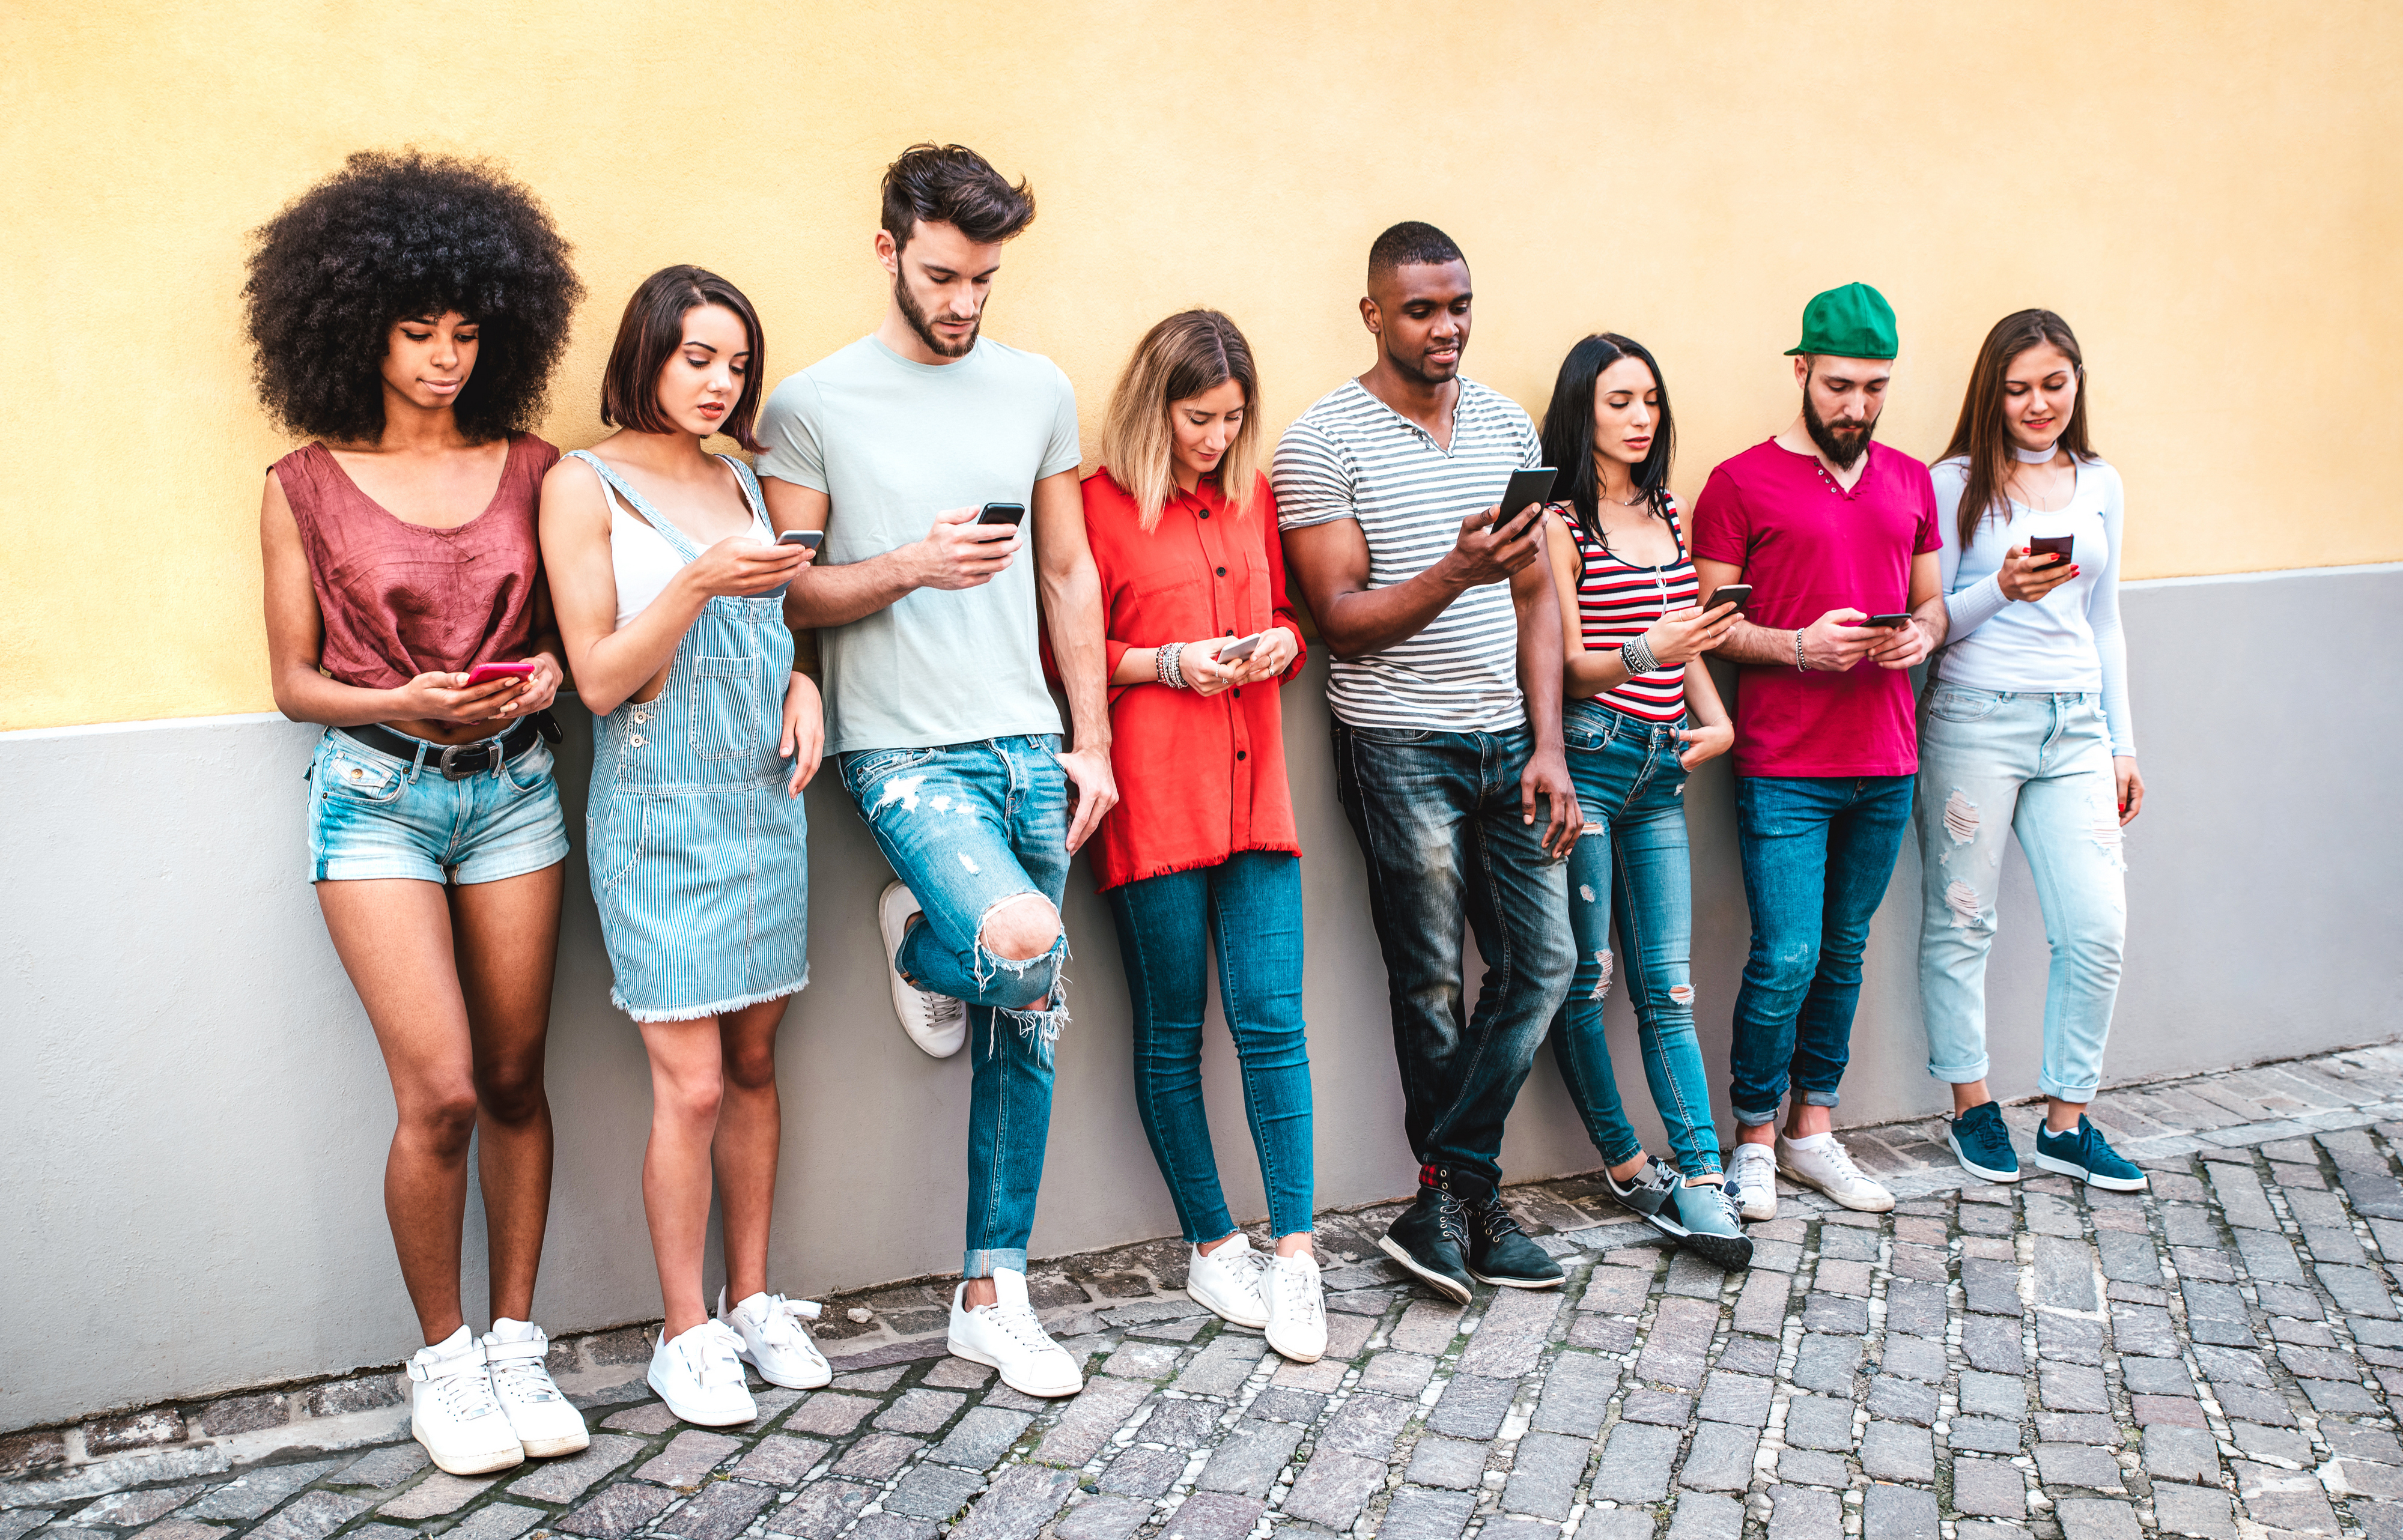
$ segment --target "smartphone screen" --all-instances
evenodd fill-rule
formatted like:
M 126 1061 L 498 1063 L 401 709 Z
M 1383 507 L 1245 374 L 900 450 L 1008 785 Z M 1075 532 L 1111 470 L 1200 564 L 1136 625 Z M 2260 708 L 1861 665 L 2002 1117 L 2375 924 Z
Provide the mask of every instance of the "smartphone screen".
M 1553 467 L 1533 467 L 1513 471 L 1498 506 L 1497 526 L 1509 524 L 1530 506 L 1549 500 L 1558 474 Z
M 2040 569 L 2057 565 L 2072 559 L 2075 535 L 2059 536 L 2031 536 L 2029 543 L 2032 557 L 2050 557 L 2051 561 L 2036 561 L 2032 564 Z

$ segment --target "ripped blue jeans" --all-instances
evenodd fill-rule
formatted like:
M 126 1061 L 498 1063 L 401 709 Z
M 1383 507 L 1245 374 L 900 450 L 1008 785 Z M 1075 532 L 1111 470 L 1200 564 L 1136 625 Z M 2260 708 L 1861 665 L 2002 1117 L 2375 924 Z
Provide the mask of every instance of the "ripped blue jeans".
M 1043 734 L 938 746 L 857 751 L 840 756 L 839 774 L 890 864 L 924 910 L 899 948 L 898 970 L 913 986 L 966 1002 L 972 1079 L 964 1277 L 988 1277 L 996 1268 L 1024 1271 L 1048 1137 L 1056 1040 L 1068 1017 L 1063 997 L 1065 934 L 1043 956 L 1021 961 L 1000 956 L 982 944 L 980 931 L 988 913 L 1013 897 L 1036 893 L 1058 910 L 1069 865 L 1067 782 L 1056 759 L 1060 738 Z

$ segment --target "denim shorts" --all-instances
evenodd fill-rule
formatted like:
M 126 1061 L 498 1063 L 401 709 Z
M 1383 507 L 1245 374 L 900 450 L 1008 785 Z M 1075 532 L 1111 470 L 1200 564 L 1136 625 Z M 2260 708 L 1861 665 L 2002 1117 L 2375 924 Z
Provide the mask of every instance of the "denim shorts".
M 549 745 L 540 739 L 500 767 L 455 782 L 445 779 L 432 756 L 423 765 L 379 751 L 339 730 L 328 728 L 317 747 L 309 773 L 311 881 L 403 879 L 465 885 L 500 881 L 545 868 L 564 859 L 569 849 Z

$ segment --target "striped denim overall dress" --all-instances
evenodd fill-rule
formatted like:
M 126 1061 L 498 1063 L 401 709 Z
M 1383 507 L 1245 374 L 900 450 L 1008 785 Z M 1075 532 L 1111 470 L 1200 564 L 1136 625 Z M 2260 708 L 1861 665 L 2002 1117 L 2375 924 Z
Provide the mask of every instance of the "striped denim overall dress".
M 790 765 L 777 752 L 794 649 L 780 591 L 755 597 L 712 596 L 677 647 L 663 691 L 648 701 L 629 701 L 595 721 L 595 749 L 588 805 L 589 866 L 613 978 L 612 1002 L 639 1022 L 698 1020 L 793 993 L 806 986 L 806 818 L 803 801 L 785 795 Z M 611 494 L 649 524 L 687 564 L 701 548 L 599 458 L 579 451 Z M 760 492 L 748 466 L 723 455 L 737 476 L 760 527 L 767 524 Z

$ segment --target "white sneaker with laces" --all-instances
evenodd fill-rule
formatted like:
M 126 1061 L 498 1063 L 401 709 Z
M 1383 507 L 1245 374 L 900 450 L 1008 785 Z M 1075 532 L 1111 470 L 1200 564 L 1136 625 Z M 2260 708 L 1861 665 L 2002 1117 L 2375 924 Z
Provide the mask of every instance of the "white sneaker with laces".
M 1023 1273 L 997 1268 L 992 1276 L 998 1295 L 995 1303 L 972 1310 L 964 1308 L 965 1280 L 955 1289 L 950 1318 L 948 1347 L 951 1354 L 997 1369 L 1004 1383 L 1023 1394 L 1043 1397 L 1076 1395 L 1084 1386 L 1076 1362 L 1048 1337 L 1028 1300 Z
M 647 1382 L 680 1420 L 703 1426 L 730 1426 L 753 1422 L 757 1412 L 748 1389 L 740 1353 L 743 1339 L 720 1321 L 709 1320 L 671 1339 L 663 1328 L 647 1372 Z
M 1730 1192 L 1735 1195 L 1741 1216 L 1744 1221 L 1767 1221 L 1775 1218 L 1777 1202 L 1775 1184 L 1776 1161 L 1770 1146 L 1763 1144 L 1738 1142 L 1724 1175 Z
M 1858 1212 L 1882 1213 L 1892 1211 L 1896 1200 L 1892 1193 L 1860 1172 L 1831 1132 L 1792 1141 L 1781 1135 L 1776 1141 L 1777 1167 L 1797 1182 L 1818 1189 L 1840 1205 Z
M 590 1436 L 580 1414 L 561 1393 L 547 1367 L 549 1339 L 537 1325 L 503 1317 L 494 1322 L 493 1330 L 482 1339 L 493 1392 L 528 1457 L 546 1458 L 576 1453 L 588 1448 Z
M 728 1310 L 726 1289 L 721 1289 L 716 1318 L 735 1331 L 743 1342 L 739 1355 L 771 1384 L 804 1391 L 826 1386 L 832 1378 L 831 1368 L 802 1324 L 819 1317 L 822 1309 L 815 1301 L 791 1300 L 781 1295 L 756 1293 Z
M 1264 1259 L 1251 1249 L 1246 1234 L 1238 1229 L 1213 1252 L 1205 1255 L 1197 1244 L 1188 1254 L 1188 1295 L 1228 1322 L 1256 1329 L 1267 1325 L 1270 1319 L 1270 1307 L 1262 1281 Z
M 920 990 L 901 976 L 896 961 L 911 916 L 924 912 L 910 890 L 897 879 L 883 890 L 879 901 L 879 923 L 888 964 L 889 981 L 896 1018 L 913 1043 L 933 1058 L 946 1058 L 957 1053 L 965 1042 L 966 1021 L 965 1006 L 958 999 Z
M 1271 1256 L 1262 1280 L 1270 1312 L 1265 1333 L 1270 1348 L 1291 1362 L 1314 1363 L 1325 1353 L 1327 1340 L 1320 1271 L 1313 1256 L 1307 1254 Z
M 483 1345 L 465 1325 L 441 1343 L 422 1348 L 406 1365 L 411 1412 L 411 1434 L 438 1468 L 452 1475 L 472 1476 L 505 1469 L 522 1463 L 525 1452 L 492 1387 Z

